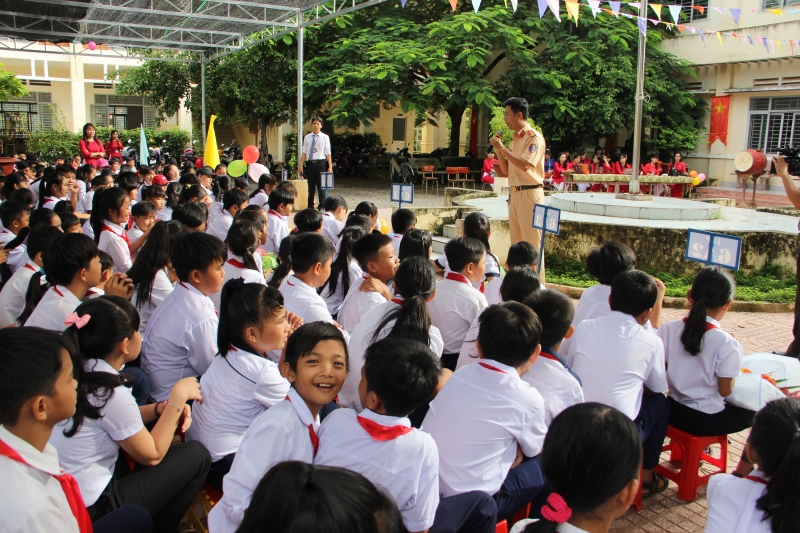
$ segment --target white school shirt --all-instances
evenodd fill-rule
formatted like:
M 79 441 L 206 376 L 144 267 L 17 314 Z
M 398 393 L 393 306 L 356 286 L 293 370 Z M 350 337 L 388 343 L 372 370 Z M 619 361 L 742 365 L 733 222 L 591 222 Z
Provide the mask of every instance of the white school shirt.
M 477 342 L 479 331 L 480 321 L 480 317 L 483 311 L 473 320 L 462 343 L 459 353 L 459 357 L 457 361 L 456 369 L 469 364 L 478 360 L 479 358 L 477 347 Z
M 201 442 L 211 455 L 211 461 L 215 462 L 232 453 L 236 452 L 245 432 L 255 418 L 268 408 L 285 399 L 290 387 L 289 382 L 281 375 L 277 365 L 270 360 L 247 351 L 231 347 L 225 357 L 218 355 L 201 379 L 200 385 L 203 392 L 204 400 L 203 404 L 195 403 L 192 412 L 193 422 L 187 433 L 187 439 Z
M 361 474 L 392 498 L 399 508 L 405 528 L 409 531 L 423 531 L 432 527 L 439 502 L 438 463 L 438 452 L 434 441 L 428 433 L 412 428 L 408 418 L 383 415 L 365 409 L 359 414 L 350 409 L 337 409 L 326 418 L 319 431 L 319 451 L 314 460 L 315 465 L 344 468 Z M 359 418 L 373 422 L 385 427 L 401 426 L 411 431 L 389 440 L 377 440 L 359 423 Z
M 90 213 L 92 209 L 92 203 L 95 192 L 94 190 L 90 190 L 85 193 L 83 197 L 79 200 L 77 208 L 77 212 L 82 213 Z
M 56 285 L 47 290 L 24 325 L 31 327 L 38 327 L 58 331 L 64 331 L 67 327 L 64 322 L 68 316 L 74 312 L 81 302 L 74 294 L 65 287 L 60 285 Z
M 474 320 L 487 305 L 486 298 L 461 274 L 451 273 L 452 279 L 444 279 L 437 283 L 435 296 L 428 304 L 433 323 L 441 332 L 444 343 L 444 353 L 448 354 L 459 353 L 468 331 Z
M 30 281 L 33 275 L 40 270 L 40 267 L 30 260 L 26 260 L 22 268 L 18 269 L 7 282 L 0 292 L 0 328 L 16 324 L 17 318 L 22 312 L 25 306 L 25 298 Z
M 487 252 L 485 260 L 485 276 L 494 276 L 496 277 L 500 275 L 500 268 L 498 263 L 493 254 Z M 443 255 L 437 259 L 438 264 L 445 270 L 445 275 L 452 271 L 449 267 L 446 255 Z M 477 283 L 473 283 L 473 286 L 478 290 L 483 281 Z
M 484 294 L 487 300 L 488 305 L 494 305 L 502 302 L 501 290 L 502 282 L 505 276 L 501 277 L 498 276 L 493 278 L 486 283 Z M 541 282 L 540 285 L 539 290 L 547 290 L 547 287 Z
M 228 232 L 233 222 L 234 218 L 230 213 L 222 209 L 220 213 L 208 226 L 206 232 L 219 238 L 220 240 L 225 241 Z
M 158 220 L 166 221 L 170 221 L 172 218 L 173 209 L 165 205 L 162 209 L 158 211 L 156 216 Z
M 151 316 L 160 303 L 174 290 L 175 285 L 170 281 L 166 269 L 162 269 L 156 272 L 150 297 L 150 301 L 144 302 L 140 307 L 138 294 L 135 290 L 131 301 L 139 313 L 140 319 L 140 323 L 139 332 L 144 336 L 148 324 Z
M 570 374 L 560 361 L 551 359 L 545 353 L 541 353 L 529 371 L 522 376 L 522 380 L 526 382 L 540 393 L 544 401 L 545 413 L 545 422 L 548 427 L 556 416 L 568 407 L 585 401 L 582 386 L 574 376 Z
M 575 309 L 573 320 L 571 325 L 576 328 L 582 321 L 598 318 L 607 315 L 611 312 L 610 306 L 608 301 L 611 293 L 611 285 L 599 284 L 586 288 L 583 292 Z M 572 342 L 571 337 L 563 341 L 561 349 L 562 353 L 567 353 Z
M 63 474 L 56 449 L 48 442 L 42 452 L 26 441 L 9 432 L 5 427 L 0 426 L 0 440 L 17 452 L 27 465 L 7 457 L 0 457 L 0 477 L 3 481 L 0 491 L 0 529 L 5 533 L 79 533 L 79 528 L 61 484 L 54 476 Z
M 323 215 L 322 234 L 330 240 L 338 250 L 338 244 L 340 240 L 339 235 L 344 228 L 344 224 L 335 218 L 331 212 L 325 212 Z
M 255 488 L 272 466 L 285 461 L 301 461 L 312 464 L 314 457 L 314 448 L 311 441 L 311 429 L 316 434 L 319 429 L 319 417 L 313 417 L 305 402 L 294 389 L 290 388 L 286 399 L 280 402 L 258 415 L 244 434 L 229 473 L 223 479 L 223 497 L 211 511 L 208 516 L 209 531 L 216 533 L 234 533 L 241 523 Z
M 222 202 L 218 201 L 219 200 L 214 200 L 211 205 L 209 209 L 209 223 L 217 218 L 222 212 L 224 210 Z
M 55 205 L 60 201 L 67 201 L 67 197 L 58 197 L 50 196 L 43 202 L 42 207 L 47 209 L 54 210 Z
M 97 298 L 101 296 L 105 295 L 105 291 L 96 287 L 95 287 L 88 289 L 85 297 L 84 300 L 89 300 Z
M 281 215 L 276 211 L 269 209 L 267 212 L 268 236 L 267 244 L 260 246 L 264 251 L 278 253 L 280 245 L 283 239 L 289 235 L 288 222 L 288 217 Z
M 251 205 L 256 205 L 263 208 L 266 211 L 268 211 L 268 207 L 267 205 L 269 196 L 263 190 L 259 190 L 253 197 L 249 199 L 248 204 Z
M 82 229 L 83 234 L 89 237 L 93 240 L 94 240 L 94 230 L 91 225 L 90 220 L 88 220 L 83 224 Z
M 303 153 L 308 161 L 324 160 L 327 156 L 331 154 L 331 148 L 329 136 L 327 134 L 320 132 L 317 136 L 313 132 L 308 134 L 304 137 L 303 146 Z M 316 140 L 314 143 L 314 149 L 313 154 L 311 151 L 312 139 L 316 136 Z
M 7 259 L 7 263 L 12 270 L 14 272 L 18 271 L 25 263 L 27 256 L 27 248 L 25 244 L 20 244 L 10 251 Z M 0 231 L 0 249 L 4 248 L 8 243 L 14 240 L 17 236 L 9 230 L 3 227 Z
M 101 233 L 98 242 L 98 248 L 107 253 L 113 258 L 115 271 L 125 273 L 132 267 L 132 263 L 129 245 L 121 236 L 125 230 L 120 226 L 108 220 L 103 220 Z
M 386 302 L 384 296 L 376 292 L 362 292 L 359 289 L 363 282 L 372 276 L 364 274 L 351 285 L 348 292 L 343 301 L 337 317 L 337 321 L 348 333 L 352 333 L 355 328 L 362 319 L 376 306 Z
M 126 233 L 128 237 L 130 242 L 133 243 L 143 235 L 144 231 L 139 228 L 135 223 L 132 223 L 132 228 L 128 229 Z
M 233 255 L 228 251 L 228 258 L 223 267 L 225 273 L 223 285 L 232 279 L 241 278 L 247 283 L 258 283 L 266 286 L 265 278 L 262 273 L 246 267 L 242 261 L 242 257 Z M 218 311 L 221 311 L 221 290 L 209 296 L 209 297 Z
M 324 288 L 321 294 L 326 303 L 327 308 L 331 315 L 337 314 L 340 310 L 345 297 L 342 281 L 342 277 L 344 273 L 340 273 L 336 289 L 331 296 L 328 287 Z M 358 262 L 353 258 L 348 267 L 349 282 L 351 287 L 361 279 L 363 272 Z
M 63 468 L 78 480 L 82 496 L 87 507 L 94 504 L 112 479 L 120 448 L 119 442 L 131 437 L 144 428 L 139 408 L 129 387 L 120 386 L 115 388 L 113 394 L 102 409 L 100 419 L 94 420 L 86 417 L 75 435 L 69 438 L 64 436 L 63 432 L 71 427 L 74 421 L 70 418 L 58 424 L 54 428 L 49 442 L 57 449 Z M 84 361 L 84 370 L 88 372 L 104 372 L 117 375 L 117 371 L 103 359 L 88 359 Z M 96 403 L 96 398 L 90 395 L 89 402 Z
M 217 352 L 216 342 L 217 338 L 218 317 L 212 301 L 192 285 L 179 282 L 177 286 L 156 309 L 150 318 L 143 342 L 141 357 L 141 368 L 151 379 L 151 396 L 158 401 L 166 400 L 176 382 L 186 377 L 202 376 L 211 364 Z
M 432 435 L 439 451 L 439 470 L 440 494 L 444 497 L 480 490 L 492 495 L 499 491 L 515 459 L 518 444 L 526 457 L 535 457 L 541 452 L 546 431 L 544 402 L 540 394 L 520 378 L 517 369 L 489 359 L 483 359 L 477 364 L 472 364 L 457 370 L 430 404 L 430 408 L 421 429 Z
M 764 512 L 756 508 L 756 501 L 763 496 L 766 490 L 766 483 L 743 478 L 739 478 L 729 474 L 720 474 L 712 476 L 709 480 L 707 491 L 708 515 L 706 524 L 705 533 L 772 533 L 770 519 L 764 519 Z M 754 470 L 749 477 L 766 480 L 765 474 L 759 470 Z
M 364 365 L 364 355 L 371 342 L 373 336 L 385 315 L 397 308 L 403 300 L 401 296 L 396 296 L 391 300 L 375 306 L 358 324 L 352 332 L 348 346 L 350 367 L 346 380 L 338 396 L 339 406 L 348 407 L 360 412 L 362 408 L 358 392 L 358 387 L 361 380 L 361 371 Z M 434 325 L 429 328 L 429 347 L 437 357 L 442 357 L 443 343 L 440 332 Z M 395 321 L 390 321 L 377 336 L 376 341 L 385 337 L 395 325 Z
M 331 323 L 333 322 L 332 316 L 328 310 L 324 299 L 317 293 L 315 289 L 305 283 L 294 275 L 290 275 L 285 280 L 279 289 L 284 298 L 286 312 L 292 312 L 302 318 L 305 323 L 319 321 Z
M 664 358 L 664 347 L 660 338 L 637 323 L 633 316 L 612 310 L 608 315 L 595 319 L 582 321 L 571 338 L 570 352 L 564 355 L 565 360 L 582 379 L 584 397 L 587 402 L 597 402 L 616 408 L 633 420 L 637 418 L 641 405 L 644 386 L 657 394 L 668 390 Z
M 685 325 L 682 320 L 670 321 L 661 325 L 657 332 L 663 343 L 670 397 L 688 407 L 709 414 L 721 412 L 725 407 L 724 399 L 718 392 L 718 378 L 735 378 L 741 374 L 743 351 L 739 342 L 729 334 L 723 330 L 715 319 L 707 317 L 708 329 L 703 336 L 700 352 L 694 357 L 686 351 L 680 339 Z
M 399 257 L 400 251 L 400 245 L 404 234 L 392 233 L 390 235 L 392 244 L 395 250 L 396 255 Z

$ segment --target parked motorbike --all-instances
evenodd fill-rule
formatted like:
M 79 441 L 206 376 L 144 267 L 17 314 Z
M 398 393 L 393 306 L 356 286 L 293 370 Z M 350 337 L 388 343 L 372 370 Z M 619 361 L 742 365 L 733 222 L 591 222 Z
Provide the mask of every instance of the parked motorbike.
M 238 146 L 235 138 L 232 143 L 226 148 L 223 148 L 223 152 L 220 156 L 220 162 L 228 165 L 235 160 L 242 159 L 242 148 Z
M 184 150 L 180 157 L 181 164 L 187 161 L 194 163 L 198 157 L 196 152 L 194 148 L 194 144 L 198 141 L 192 141 L 192 145 Z

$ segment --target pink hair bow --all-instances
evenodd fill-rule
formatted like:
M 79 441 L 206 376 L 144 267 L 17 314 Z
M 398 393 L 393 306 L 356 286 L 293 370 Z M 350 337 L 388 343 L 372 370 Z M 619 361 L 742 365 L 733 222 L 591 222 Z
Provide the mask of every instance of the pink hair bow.
M 541 516 L 551 522 L 559 523 L 564 523 L 568 521 L 572 514 L 572 511 L 563 498 L 558 494 L 554 492 L 549 495 L 547 499 L 547 504 L 544 505 L 541 510 Z
M 75 325 L 77 329 L 80 329 L 87 325 L 92 315 L 86 314 L 82 316 L 78 316 L 74 311 L 72 314 L 67 317 L 64 323 L 66 326 Z

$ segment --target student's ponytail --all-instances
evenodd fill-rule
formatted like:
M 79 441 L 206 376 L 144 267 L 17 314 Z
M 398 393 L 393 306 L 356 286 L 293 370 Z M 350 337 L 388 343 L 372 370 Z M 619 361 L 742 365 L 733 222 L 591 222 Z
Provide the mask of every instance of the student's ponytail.
M 30 279 L 25 298 L 25 305 L 22 312 L 17 319 L 17 323 L 23 326 L 33 312 L 46 291 L 51 286 L 45 279 L 44 281 L 42 272 L 36 272 Z
M 280 263 L 278 267 L 273 271 L 273 275 L 271 279 L 268 283 L 268 286 L 279 289 L 283 281 L 289 274 L 292 269 L 291 256 L 292 246 L 295 236 L 293 235 L 289 235 L 281 241 L 278 252 L 278 256 Z
M 235 278 L 226 282 L 221 292 L 221 298 L 218 331 L 218 353 L 224 357 L 228 354 L 231 346 L 253 352 L 253 348 L 249 346 L 243 335 L 245 329 L 250 326 L 260 327 L 263 321 L 278 315 L 284 305 L 284 300 L 282 295 L 276 288 L 263 285 L 259 283 L 245 283 L 242 278 Z
M 124 189 L 116 187 L 112 187 L 99 190 L 94 194 L 92 201 L 93 206 L 90 218 L 90 224 L 94 233 L 94 241 L 99 244 L 103 224 L 104 220 L 108 218 L 108 212 L 112 210 L 119 211 L 124 201 L 128 194 Z
M 222 203 L 224 193 L 231 189 L 231 182 L 230 177 L 226 176 L 217 176 L 212 185 L 212 192 L 217 202 Z
M 180 204 L 180 197 L 183 190 L 183 185 L 177 182 L 170 182 L 166 189 L 166 206 L 172 209 L 177 208 Z
M 258 226 L 252 221 L 239 219 L 235 221 L 231 226 L 227 234 L 225 241 L 231 252 L 236 256 L 241 257 L 244 265 L 247 269 L 258 270 L 253 254 L 258 245 Z
M 342 294 L 346 295 L 350 287 L 349 266 L 352 260 L 352 254 L 353 244 L 366 234 L 361 227 L 355 226 L 351 226 L 343 229 L 340 235 L 339 251 L 335 261 L 331 264 L 331 273 L 325 283 L 318 291 L 320 295 L 331 297 L 336 293 L 337 287 L 341 282 Z
M 254 198 L 259 192 L 263 192 L 266 194 L 265 188 L 269 186 L 269 187 L 274 186 L 277 182 L 276 178 L 270 174 L 264 173 L 259 178 L 257 187 L 249 196 L 250 199 Z
M 800 519 L 800 482 L 797 477 L 800 470 L 800 401 L 796 398 L 787 398 L 769 402 L 755 415 L 748 441 L 755 449 L 759 457 L 759 467 L 769 479 L 765 494 L 757 500 L 756 507 L 764 512 L 765 517 L 770 519 L 772 533 L 789 533 L 796 532 Z
M 404 260 L 399 266 L 394 278 L 394 282 L 397 294 L 403 297 L 403 302 L 399 307 L 391 310 L 385 315 L 373 333 L 371 344 L 379 340 L 381 333 L 388 324 L 395 320 L 392 330 L 385 336 L 419 341 L 426 345 L 430 344 L 429 332 L 432 322 L 427 303 L 428 299 L 434 294 L 436 283 L 436 274 L 431 262 L 426 258 L 415 256 Z
M 707 308 L 719 308 L 734 298 L 735 290 L 734 281 L 728 272 L 716 266 L 709 266 L 700 270 L 694 279 L 690 293 L 693 303 L 681 336 L 681 341 L 686 351 L 693 355 L 698 355 L 701 350 L 702 342 L 706 329 Z

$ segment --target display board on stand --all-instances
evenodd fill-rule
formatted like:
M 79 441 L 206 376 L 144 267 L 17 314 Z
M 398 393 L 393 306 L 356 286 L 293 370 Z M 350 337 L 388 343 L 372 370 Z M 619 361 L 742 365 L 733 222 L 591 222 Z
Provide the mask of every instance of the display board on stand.
M 396 183 L 392 183 L 390 191 L 390 201 L 399 203 L 398 208 L 402 208 L 403 203 L 413 204 L 414 200 L 414 184 Z
M 684 258 L 688 260 L 721 267 L 731 270 L 738 271 L 740 264 L 740 258 L 742 246 L 742 238 L 740 237 L 692 229 L 688 229 L 687 240 Z
M 536 204 L 534 208 L 532 224 L 533 228 L 541 230 L 542 234 L 539 252 L 540 252 L 538 270 L 540 273 L 543 267 L 545 244 L 545 237 L 547 233 L 558 235 L 560 231 L 560 218 L 561 210 L 557 208 L 548 206 L 543 204 Z
M 322 189 L 324 196 L 322 199 L 323 204 L 327 198 L 329 189 L 334 189 L 334 172 L 320 172 L 320 188 Z

